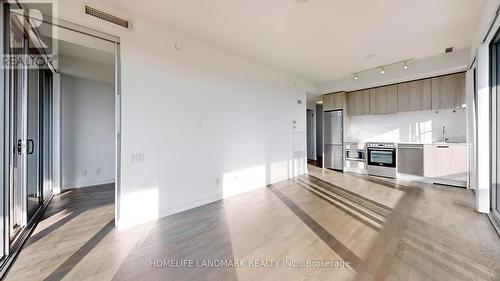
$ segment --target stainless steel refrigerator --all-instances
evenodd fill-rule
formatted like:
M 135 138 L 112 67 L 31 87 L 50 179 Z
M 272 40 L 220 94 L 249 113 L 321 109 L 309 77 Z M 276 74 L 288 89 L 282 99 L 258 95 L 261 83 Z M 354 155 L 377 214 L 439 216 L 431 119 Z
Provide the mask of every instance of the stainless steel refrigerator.
M 324 112 L 324 162 L 325 168 L 337 170 L 343 170 L 343 110 L 336 110 L 334 111 L 330 111 Z

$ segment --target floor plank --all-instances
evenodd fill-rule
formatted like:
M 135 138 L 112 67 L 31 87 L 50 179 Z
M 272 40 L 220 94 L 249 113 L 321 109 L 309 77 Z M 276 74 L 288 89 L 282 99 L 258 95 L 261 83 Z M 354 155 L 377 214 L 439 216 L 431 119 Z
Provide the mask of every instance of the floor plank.
M 364 177 L 319 169 L 309 164 L 309 175 L 303 176 L 249 192 L 126 230 L 118 231 L 113 227 L 114 203 L 114 186 L 108 185 L 71 190 L 54 198 L 8 274 L 5 280 L 283 280 L 500 280 L 500 239 L 485 216 L 474 211 L 474 196 L 469 190 L 443 186 L 404 182 L 371 177 Z M 239 266 L 207 266 L 204 262 L 240 262 Z

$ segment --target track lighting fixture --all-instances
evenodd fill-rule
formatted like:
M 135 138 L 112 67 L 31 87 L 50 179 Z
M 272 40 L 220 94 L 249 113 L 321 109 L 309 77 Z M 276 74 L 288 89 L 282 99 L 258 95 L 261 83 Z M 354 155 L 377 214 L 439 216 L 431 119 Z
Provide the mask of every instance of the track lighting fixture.
M 388 67 L 399 66 L 403 65 L 403 69 L 405 69 L 405 70 L 409 68 L 408 63 L 409 62 L 413 60 L 414 59 L 407 59 L 405 60 L 399 61 L 394 63 L 383 65 L 369 69 L 361 71 L 356 72 L 351 74 L 354 80 L 358 80 L 359 79 L 359 75 L 366 72 L 371 72 L 376 70 L 380 72 L 381 76 L 385 74 L 385 69 Z

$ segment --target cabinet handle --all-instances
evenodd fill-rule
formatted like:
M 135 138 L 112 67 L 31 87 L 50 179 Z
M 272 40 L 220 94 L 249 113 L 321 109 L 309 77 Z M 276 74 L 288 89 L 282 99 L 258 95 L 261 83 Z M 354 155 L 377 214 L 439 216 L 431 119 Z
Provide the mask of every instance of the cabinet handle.
M 437 146 L 437 148 L 450 148 L 450 146 Z

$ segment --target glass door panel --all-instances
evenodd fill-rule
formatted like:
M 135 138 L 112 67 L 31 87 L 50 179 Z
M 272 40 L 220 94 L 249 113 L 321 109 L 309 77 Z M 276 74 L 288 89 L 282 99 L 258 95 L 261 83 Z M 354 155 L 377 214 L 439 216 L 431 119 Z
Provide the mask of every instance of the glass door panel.
M 52 111 L 53 95 L 52 93 L 53 89 L 53 76 L 51 71 L 47 70 L 40 70 L 40 79 L 41 83 L 40 87 L 41 111 L 41 115 L 42 120 L 41 125 L 41 132 L 42 136 L 41 143 L 42 172 L 43 176 L 42 178 L 43 188 L 42 193 L 44 198 L 48 198 L 52 193 L 52 167 L 53 163 L 52 150 L 52 139 L 53 129 L 52 131 L 53 117 Z
M 9 198 L 9 229 L 11 244 L 14 243 L 20 232 L 26 223 L 24 214 L 25 206 L 25 191 L 24 193 L 25 179 L 24 174 L 25 170 L 25 166 L 23 154 L 25 143 L 25 92 L 26 70 L 20 66 L 20 68 L 10 68 L 10 150 L 11 154 L 10 161 L 10 175 Z M 24 55 L 17 50 L 26 44 L 24 33 L 19 23 L 15 17 L 11 17 L 10 44 L 11 50 L 15 50 L 11 54 L 19 58 Z
M 39 135 L 40 129 L 40 114 L 39 107 L 40 109 L 39 88 L 40 84 L 39 77 L 39 69 L 30 69 L 28 72 L 28 86 L 27 109 L 27 143 L 26 147 L 27 167 L 27 220 L 29 221 L 37 211 L 41 204 L 40 176 L 39 172 L 40 156 L 40 139 Z

